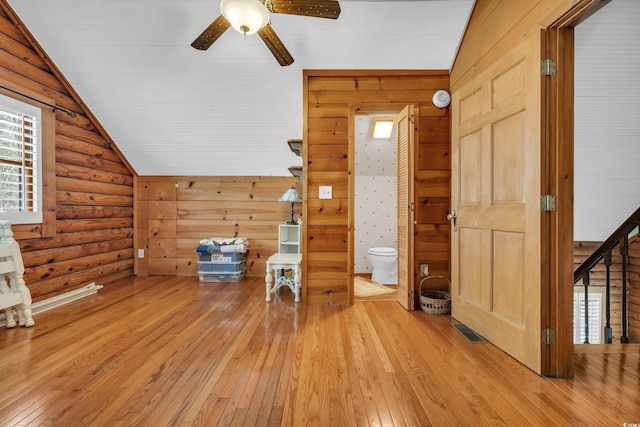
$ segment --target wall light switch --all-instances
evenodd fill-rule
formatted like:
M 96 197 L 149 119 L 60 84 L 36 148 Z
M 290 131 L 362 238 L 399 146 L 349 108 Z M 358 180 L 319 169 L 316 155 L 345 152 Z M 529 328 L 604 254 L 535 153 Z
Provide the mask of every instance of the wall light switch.
M 319 186 L 319 199 L 332 199 L 332 186 Z
M 144 249 L 138 249 L 138 258 L 144 258 Z

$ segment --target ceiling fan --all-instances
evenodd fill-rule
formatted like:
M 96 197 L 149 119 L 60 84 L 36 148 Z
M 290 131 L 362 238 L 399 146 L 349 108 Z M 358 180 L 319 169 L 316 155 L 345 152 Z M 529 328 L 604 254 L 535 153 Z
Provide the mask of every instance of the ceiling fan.
M 200 50 L 206 50 L 231 26 L 242 34 L 249 35 L 257 32 L 281 66 L 288 66 L 295 61 L 273 29 L 270 24 L 269 13 L 273 13 L 306 16 L 333 19 L 337 19 L 341 11 L 339 1 L 329 0 L 221 0 L 220 7 L 221 15 L 212 22 L 194 41 L 191 46 Z

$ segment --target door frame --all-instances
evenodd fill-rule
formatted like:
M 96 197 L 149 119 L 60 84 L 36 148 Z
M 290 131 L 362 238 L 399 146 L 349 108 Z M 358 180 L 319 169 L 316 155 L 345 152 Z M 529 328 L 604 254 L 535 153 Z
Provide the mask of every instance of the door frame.
M 556 74 L 542 77 L 542 143 L 543 147 L 542 188 L 556 197 L 556 210 L 542 216 L 542 295 L 542 331 L 548 328 L 553 332 L 549 345 L 543 345 L 542 364 L 542 375 L 554 377 L 570 377 L 574 375 L 573 367 L 574 351 L 572 322 L 573 304 L 573 223 L 574 169 L 574 27 L 607 4 L 611 0 L 582 0 L 562 15 L 541 33 L 542 51 L 546 59 L 554 59 L 556 63 Z
M 417 109 L 416 103 L 379 103 L 349 104 L 348 145 L 349 168 L 348 187 L 348 210 L 349 214 L 348 221 L 348 295 L 349 306 L 354 304 L 354 270 L 355 248 L 354 240 L 355 230 L 355 142 L 355 120 L 356 116 L 368 116 L 387 113 L 390 115 L 397 115 L 408 105 L 412 105 Z M 406 273 L 413 275 L 413 271 Z M 412 159 L 415 165 L 416 158 Z

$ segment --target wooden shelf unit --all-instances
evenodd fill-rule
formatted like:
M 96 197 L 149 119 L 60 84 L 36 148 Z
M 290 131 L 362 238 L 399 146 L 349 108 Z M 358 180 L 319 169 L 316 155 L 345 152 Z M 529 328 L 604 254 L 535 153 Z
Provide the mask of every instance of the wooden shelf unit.
M 301 253 L 300 234 L 300 226 L 296 224 L 279 224 L 278 245 L 278 253 Z

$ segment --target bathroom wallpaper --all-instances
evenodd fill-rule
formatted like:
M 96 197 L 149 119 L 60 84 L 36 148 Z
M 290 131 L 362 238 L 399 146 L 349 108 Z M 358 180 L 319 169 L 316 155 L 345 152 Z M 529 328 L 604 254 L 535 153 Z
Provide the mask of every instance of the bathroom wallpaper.
M 372 269 L 367 256 L 367 251 L 372 247 L 392 247 L 397 249 L 397 201 L 396 140 L 395 135 L 390 139 L 370 139 L 370 132 L 371 116 L 357 116 L 355 127 L 355 168 L 356 172 L 355 183 L 355 230 L 354 273 L 371 273 Z

